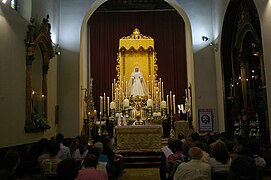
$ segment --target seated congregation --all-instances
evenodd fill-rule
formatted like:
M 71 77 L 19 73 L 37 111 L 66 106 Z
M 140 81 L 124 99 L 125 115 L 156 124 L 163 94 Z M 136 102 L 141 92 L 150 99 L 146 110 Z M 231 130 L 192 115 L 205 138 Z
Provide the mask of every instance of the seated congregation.
M 260 180 L 269 177 L 268 171 L 270 164 L 268 157 L 268 153 L 260 153 L 260 148 L 262 151 L 262 144 L 255 140 L 248 140 L 243 137 L 228 137 L 226 133 L 207 134 L 201 137 L 197 132 L 192 132 L 186 137 L 181 133 L 174 139 L 168 139 L 168 146 L 162 147 L 161 151 L 160 180 L 186 180 L 190 179 L 201 180 L 231 180 L 235 179 Z M 7 151 L 3 159 L 1 157 L 0 180 L 11 179 L 41 179 L 48 180 L 52 179 L 67 180 L 83 180 L 87 179 L 98 180 L 119 180 L 124 170 L 123 160 L 121 155 L 115 154 L 110 138 L 101 136 L 94 138 L 93 145 L 89 145 L 84 137 L 80 136 L 73 138 L 64 138 L 63 134 L 60 133 L 50 139 L 44 138 L 33 144 L 26 150 L 18 152 L 14 151 Z
M 256 140 L 249 140 L 241 136 L 233 137 L 229 137 L 224 133 L 216 133 L 212 135 L 209 133 L 201 137 L 197 132 L 192 132 L 186 139 L 181 132 L 176 139 L 168 139 L 168 146 L 162 148 L 163 153 L 160 170 L 160 179 L 163 180 L 205 180 L 231 180 L 235 179 L 258 180 L 266 178 L 270 176 L 267 169 L 269 165 L 259 154 L 260 150 L 260 143 Z
M 6 152 L 3 158 L 3 167 L 0 171 L 0 180 L 23 179 L 66 180 L 87 180 L 85 179 L 100 180 L 117 179 L 121 174 L 123 170 L 121 155 L 115 154 L 110 144 L 110 139 L 106 137 L 97 137 L 93 145 L 88 145 L 85 137 L 79 136 L 73 139 L 68 138 L 64 139 L 64 135 L 60 133 L 50 139 L 43 138 L 31 145 L 27 151 L 21 152 L 11 150 Z

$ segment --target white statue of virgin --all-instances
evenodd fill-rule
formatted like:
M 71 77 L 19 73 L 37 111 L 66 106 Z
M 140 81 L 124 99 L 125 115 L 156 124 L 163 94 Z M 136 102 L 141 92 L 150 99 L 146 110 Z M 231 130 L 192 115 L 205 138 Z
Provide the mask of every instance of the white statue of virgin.
M 133 73 L 132 71 L 131 76 L 129 80 L 128 87 L 128 92 L 127 92 L 129 97 L 142 96 L 148 96 L 148 89 L 142 73 L 141 73 L 139 68 L 137 67 L 135 67 Z

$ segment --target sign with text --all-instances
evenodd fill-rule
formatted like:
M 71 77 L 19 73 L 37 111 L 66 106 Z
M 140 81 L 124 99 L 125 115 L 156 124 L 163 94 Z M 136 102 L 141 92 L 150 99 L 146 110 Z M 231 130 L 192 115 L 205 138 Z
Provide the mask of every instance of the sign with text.
M 213 110 L 211 109 L 199 109 L 198 112 L 198 122 L 199 132 L 213 132 Z

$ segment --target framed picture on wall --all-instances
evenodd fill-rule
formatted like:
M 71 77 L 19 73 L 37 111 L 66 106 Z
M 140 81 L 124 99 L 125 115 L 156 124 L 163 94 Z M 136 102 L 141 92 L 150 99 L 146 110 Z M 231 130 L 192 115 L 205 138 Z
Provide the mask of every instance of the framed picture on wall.
M 198 112 L 198 122 L 199 132 L 212 132 L 214 131 L 213 126 L 213 110 L 211 109 L 199 109 Z

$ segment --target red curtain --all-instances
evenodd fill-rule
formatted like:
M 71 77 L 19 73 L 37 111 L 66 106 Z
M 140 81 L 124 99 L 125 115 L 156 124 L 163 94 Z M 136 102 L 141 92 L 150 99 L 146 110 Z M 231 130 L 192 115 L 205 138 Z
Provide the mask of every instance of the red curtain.
M 138 28 L 141 34 L 152 37 L 154 39 L 158 68 L 158 78 L 161 77 L 164 84 L 165 97 L 171 90 L 176 96 L 176 104 L 184 103 L 183 95 L 185 95 L 184 90 L 187 85 L 186 45 L 185 44 L 185 25 L 181 16 L 175 11 L 140 11 L 138 12 L 95 12 L 89 20 L 89 35 L 90 41 L 89 45 L 90 59 L 89 63 L 90 75 L 94 80 L 93 83 L 93 95 L 96 109 L 99 108 L 99 96 L 103 96 L 104 92 L 111 98 L 111 85 L 117 73 L 116 69 L 117 61 L 116 62 L 119 43 L 119 39 L 132 33 L 135 28 Z

